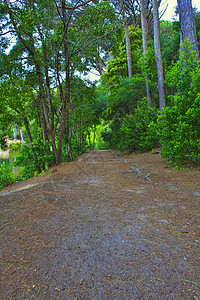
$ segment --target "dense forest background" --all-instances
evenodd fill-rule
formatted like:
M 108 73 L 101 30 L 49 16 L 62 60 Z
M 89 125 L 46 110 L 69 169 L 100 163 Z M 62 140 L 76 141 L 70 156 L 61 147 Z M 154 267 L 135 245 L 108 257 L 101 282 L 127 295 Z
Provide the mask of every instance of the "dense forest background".
M 181 21 L 160 21 L 159 8 L 162 0 L 130 0 L 109 1 L 87 0 L 25 0 L 2 0 L 0 6 L 0 48 L 0 139 L 1 149 L 5 149 L 7 140 L 19 139 L 21 143 L 11 144 L 9 148 L 21 148 L 15 164 L 22 167 L 18 179 L 25 179 L 63 161 L 73 160 L 76 156 L 87 149 L 115 149 L 138 152 L 151 150 L 161 145 L 162 156 L 177 167 L 183 164 L 197 165 L 200 161 L 200 75 L 199 55 L 200 35 L 200 11 L 191 7 L 191 0 L 178 0 L 176 13 Z M 12 176 L 1 166 L 2 174 L 8 173 L 5 181 L 12 182 Z M 99 75 L 100 81 L 91 80 L 92 74 Z

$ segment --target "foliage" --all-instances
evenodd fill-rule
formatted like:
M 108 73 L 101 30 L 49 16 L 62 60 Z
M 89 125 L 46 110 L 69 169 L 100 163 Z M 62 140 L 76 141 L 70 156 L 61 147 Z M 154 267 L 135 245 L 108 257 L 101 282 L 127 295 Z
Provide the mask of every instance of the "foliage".
M 156 122 L 158 114 L 158 110 L 154 107 L 149 107 L 146 103 L 146 98 L 145 101 L 138 102 L 138 104 L 134 114 L 128 115 L 123 119 L 122 125 L 119 132 L 120 136 L 119 150 L 138 151 L 142 151 L 149 150 L 156 146 L 159 140 L 156 129 Z
M 150 90 L 151 96 L 151 101 L 157 106 L 155 107 L 159 107 L 158 87 L 157 78 L 157 69 L 156 64 L 154 47 L 153 42 L 151 39 L 149 42 L 148 40 L 148 49 L 146 53 L 142 53 L 141 57 L 138 62 L 138 66 L 140 66 L 141 71 L 141 75 L 144 79 L 146 75 L 148 77 L 148 81 L 147 83 Z
M 9 149 L 12 150 L 19 150 L 20 149 L 22 145 L 21 142 L 11 142 L 9 145 Z
M 154 147 L 158 144 L 159 140 L 156 123 L 157 123 L 158 110 L 154 107 L 150 107 L 146 105 L 146 100 L 144 97 L 143 101 L 139 101 L 135 110 L 132 114 L 128 114 L 121 121 L 113 120 L 108 123 L 104 128 L 102 132 L 102 136 L 110 148 L 116 148 L 122 151 L 139 151 L 139 152 L 152 149 Z
M 196 61 L 195 52 L 191 50 L 191 43 L 186 39 L 182 45 L 180 59 L 177 63 L 173 65 L 167 74 L 166 81 L 168 85 L 176 89 L 175 95 L 171 96 L 172 106 L 164 109 L 159 119 L 159 124 L 161 143 L 163 147 L 162 154 L 163 157 L 168 158 L 169 162 L 179 164 L 189 163 L 198 164 L 200 161 L 200 130 L 199 132 L 200 124 L 200 84 L 199 86 L 200 78 L 200 61 Z
M 120 137 L 119 132 L 123 119 L 128 114 L 133 114 L 137 106 L 137 102 L 141 100 L 145 95 L 145 90 L 144 77 L 139 74 L 135 74 L 132 78 L 121 78 L 118 84 L 115 89 L 113 87 L 110 91 L 109 95 L 107 95 L 107 104 L 106 108 L 102 114 L 103 119 L 108 122 L 102 129 L 101 135 L 104 140 L 107 144 L 106 148 L 107 147 L 112 148 L 117 148 L 120 141 Z
M 121 124 L 121 121 L 117 119 L 113 119 L 113 120 L 107 122 L 103 128 L 101 132 L 101 136 L 103 140 L 106 145 L 106 148 L 113 149 L 117 149 L 120 139 L 119 132 Z
M 97 96 L 101 91 L 96 91 L 94 85 L 89 82 L 84 81 L 77 77 L 74 77 L 71 83 L 71 96 L 70 111 L 68 120 L 69 124 L 68 125 L 70 129 L 70 138 L 71 136 L 70 143 L 72 148 L 75 156 L 84 150 L 87 146 L 86 135 L 90 135 L 91 131 L 93 131 L 93 127 L 94 127 L 99 123 L 99 119 L 102 112 L 105 106 L 103 98 L 103 95 Z
M 14 164 L 16 166 L 20 166 L 21 168 L 20 172 L 19 173 L 19 177 L 22 179 L 27 179 L 42 172 L 43 171 L 54 164 L 54 158 L 53 153 L 50 149 L 51 145 L 48 141 L 44 142 L 40 137 L 39 134 L 36 139 L 32 142 L 32 148 L 29 144 L 24 144 L 22 148 L 19 152 L 17 156 L 16 160 Z
M 6 150 L 7 149 L 6 136 L 6 132 L 4 130 L 0 129 L 0 149 L 2 150 Z
M 81 62 L 78 67 L 78 71 L 88 71 L 94 68 L 100 75 L 105 68 L 106 62 L 109 58 L 109 51 L 116 51 L 115 49 L 122 37 L 122 29 L 120 30 L 121 25 L 118 20 L 117 15 L 113 7 L 109 3 L 109 1 L 102 1 L 94 6 L 88 6 L 85 10 L 84 15 L 83 13 L 75 20 L 76 26 L 73 30 L 73 35 L 75 33 L 77 41 L 81 39 L 81 43 L 87 44 L 89 40 L 90 41 L 94 40 L 88 47 L 86 52 L 82 52 L 79 56 Z M 98 38 L 102 36 L 105 38 Z M 77 46 L 81 47 L 79 44 Z
M 121 79 L 127 77 L 128 73 L 127 65 L 126 48 L 125 35 L 119 47 L 118 52 L 113 58 L 108 61 L 106 70 L 107 70 L 101 77 L 103 85 L 108 88 L 110 89 L 115 88 L 119 83 Z M 139 72 L 139 68 L 138 67 L 137 62 L 139 58 L 139 54 L 138 50 L 141 46 L 142 42 L 142 33 L 140 28 L 139 27 L 133 28 L 133 26 L 129 27 L 130 36 L 131 50 L 132 64 L 133 74 L 135 74 Z
M 12 173 L 11 169 L 6 166 L 5 162 L 2 162 L 4 163 L 0 165 L 0 190 L 1 190 L 5 187 L 13 183 L 14 181 L 13 173 Z
M 179 57 L 180 35 L 180 31 L 179 24 L 176 22 L 165 21 L 161 21 L 160 25 L 161 33 L 161 37 L 160 35 L 161 41 L 161 45 L 162 55 L 164 63 L 168 66 L 171 65 L 172 61 L 178 62 L 177 61 Z
M 145 89 L 144 78 L 138 74 L 139 75 L 135 75 L 131 78 L 123 78 L 121 79 L 117 88 L 110 91 L 110 94 L 107 99 L 107 108 L 103 113 L 103 118 L 106 120 L 112 119 L 113 117 L 118 118 L 122 118 L 126 116 L 128 114 L 133 113 L 137 105 L 137 102 L 141 100 L 145 95 Z
M 62 163 L 62 142 L 68 144 L 78 125 L 78 139 L 84 137 L 85 129 L 93 118 L 94 123 L 98 122 L 97 110 L 90 112 L 91 105 L 86 106 L 80 88 L 75 107 L 73 91 L 70 87 L 74 74 L 81 73 L 85 75 L 92 69 L 100 73 L 103 71 L 110 49 L 113 48 L 121 35 L 118 17 L 113 7 L 107 1 L 98 3 L 94 1 L 81 1 L 77 6 L 77 1 L 66 2 L 62 1 L 61 5 L 56 1 L 49 0 L 29 1 L 21 1 L 17 0 L 13 2 L 4 1 L 0 8 L 1 19 L 0 24 L 0 33 L 3 37 L 5 31 L 10 33 L 10 41 L 14 36 L 16 43 L 7 56 L 4 48 L 2 57 L 3 65 L 0 69 L 0 74 L 5 82 L 2 87 L 4 94 L 4 100 L 7 114 L 11 108 L 12 121 L 20 126 L 25 126 L 29 140 L 31 142 L 32 124 L 37 125 L 37 129 L 42 128 L 43 139 L 52 142 L 56 164 Z M 85 116 L 83 124 L 81 116 Z

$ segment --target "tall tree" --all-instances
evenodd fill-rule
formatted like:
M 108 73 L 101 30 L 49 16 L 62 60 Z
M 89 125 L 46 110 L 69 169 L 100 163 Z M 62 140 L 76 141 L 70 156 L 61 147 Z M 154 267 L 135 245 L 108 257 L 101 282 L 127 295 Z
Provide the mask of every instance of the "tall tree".
M 108 88 L 109 89 L 116 88 L 116 86 L 120 81 L 120 79 L 124 77 L 128 77 L 126 50 L 126 38 L 124 34 L 124 37 L 121 42 L 118 48 L 118 52 L 115 54 L 113 54 L 113 58 L 108 61 L 107 66 L 107 71 L 106 72 L 102 74 L 101 78 L 104 83 Z M 130 33 L 131 51 L 132 67 L 133 75 L 137 73 L 139 73 L 138 61 L 139 57 L 138 51 L 141 47 L 142 43 L 142 32 L 140 28 L 138 27 L 134 28 L 133 26 L 130 26 Z
M 125 14 L 125 10 L 123 0 L 120 0 L 121 14 L 123 22 L 123 23 L 125 30 L 126 46 L 127 61 L 128 69 L 128 77 L 131 78 L 133 74 L 132 69 L 132 64 L 131 53 L 130 38 L 129 27 L 128 29 L 127 19 Z
M 158 4 L 157 0 L 152 0 L 153 6 L 153 10 L 154 30 L 154 45 L 156 62 L 158 79 L 159 100 L 159 106 L 160 110 L 166 106 L 165 96 L 164 79 L 163 65 L 162 58 L 160 40 L 160 26 L 159 21 Z
M 183 42 L 185 38 L 189 38 L 189 39 L 192 44 L 192 47 L 196 52 L 199 59 L 199 50 L 198 46 L 196 30 L 194 20 L 194 18 L 192 6 L 192 1 L 190 0 L 177 0 L 178 5 L 179 9 L 179 16 L 181 28 L 181 42 Z
M 147 39 L 148 41 L 148 32 L 147 21 L 147 17 L 145 11 L 145 0 L 140 0 L 141 19 L 142 31 L 143 48 L 144 55 L 144 57 L 148 50 Z M 145 76 L 146 86 L 147 102 L 150 107 L 151 105 L 151 99 L 150 90 L 148 86 L 148 77 L 147 75 Z

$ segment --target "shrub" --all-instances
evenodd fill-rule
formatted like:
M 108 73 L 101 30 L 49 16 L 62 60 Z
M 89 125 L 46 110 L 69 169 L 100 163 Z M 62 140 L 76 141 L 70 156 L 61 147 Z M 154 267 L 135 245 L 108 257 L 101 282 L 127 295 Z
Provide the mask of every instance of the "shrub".
M 163 147 L 162 152 L 162 156 L 168 158 L 168 162 L 180 165 L 186 163 L 198 164 L 200 161 L 200 105 L 200 62 L 196 60 L 194 53 L 191 49 L 191 45 L 189 41 L 186 40 L 183 44 L 180 59 L 177 63 L 173 65 L 166 78 L 169 86 L 176 88 L 176 92 L 175 95 L 171 96 L 172 103 L 172 107 L 168 107 L 163 110 L 163 112 L 159 118 L 158 125 L 159 127 L 160 141 Z
M 9 149 L 12 150 L 19 150 L 20 149 L 22 145 L 21 142 L 11 142 L 9 145 Z
M 13 173 L 12 173 L 11 169 L 6 166 L 5 162 L 4 161 L 2 165 L 0 165 L 0 190 L 1 190 L 5 187 L 13 183 L 14 181 Z
M 15 164 L 15 166 L 20 166 L 21 168 L 19 175 L 18 174 L 19 179 L 27 179 L 42 172 L 50 166 L 54 164 L 54 158 L 53 153 L 50 149 L 51 145 L 48 141 L 44 142 L 39 136 L 32 142 L 32 148 L 30 145 L 24 144 L 22 148 L 19 152 L 16 159 Z
M 158 110 L 154 107 L 147 106 L 146 101 L 142 101 L 138 103 L 138 104 L 134 114 L 132 115 L 127 115 L 124 119 L 121 126 L 120 131 L 120 137 L 121 137 L 119 145 L 119 150 L 138 151 L 142 151 L 149 150 L 156 146 L 158 142 L 158 137 L 156 127 L 156 122 L 158 114 Z

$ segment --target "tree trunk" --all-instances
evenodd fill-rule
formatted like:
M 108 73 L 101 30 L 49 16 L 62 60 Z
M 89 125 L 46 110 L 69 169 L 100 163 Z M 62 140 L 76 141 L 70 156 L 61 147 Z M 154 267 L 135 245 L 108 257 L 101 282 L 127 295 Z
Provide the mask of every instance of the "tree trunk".
M 159 22 L 158 5 L 157 0 L 152 0 L 153 4 L 153 9 L 154 29 L 154 45 L 156 62 L 157 70 L 158 81 L 159 99 L 159 106 L 160 110 L 166 106 L 165 95 L 164 80 L 164 76 L 162 59 L 160 41 L 160 26 Z
M 50 83 L 48 71 L 48 63 L 46 47 L 46 44 L 43 40 L 43 51 L 44 59 L 45 69 L 46 85 L 47 95 L 49 107 L 50 116 L 51 124 L 51 128 L 53 132 L 54 126 L 54 116 L 52 103 L 51 98 L 50 87 Z
M 125 28 L 126 47 L 127 58 L 128 72 L 128 77 L 131 78 L 132 76 L 132 65 L 131 52 L 130 39 L 130 35 L 127 23 L 127 20 L 125 14 L 123 0 L 120 0 L 121 12 L 122 17 L 123 21 L 123 24 Z
M 199 60 L 199 50 L 198 46 L 196 30 L 194 21 L 194 17 L 192 7 L 192 1 L 190 0 L 177 0 L 178 5 L 179 9 L 179 16 L 181 28 L 181 42 L 183 42 L 185 38 L 189 38 L 192 44 L 192 49 L 195 50 Z
M 96 125 L 94 125 L 94 132 L 93 141 L 93 145 L 92 149 L 94 150 L 95 144 L 96 130 Z
M 42 106 L 41 105 L 41 115 L 42 129 L 42 135 L 43 141 L 47 141 L 48 139 L 47 131 L 46 124 L 44 117 L 43 110 Z
M 133 74 L 132 71 L 132 63 L 131 54 L 130 39 L 130 35 L 129 30 L 127 24 L 125 27 L 126 46 L 127 57 L 128 71 L 128 77 L 131 78 Z
M 88 143 L 91 148 L 91 140 L 90 135 L 89 128 L 87 128 L 88 138 Z
M 146 0 L 141 0 L 140 2 L 141 12 L 141 16 L 142 34 L 143 46 L 144 58 L 148 50 L 147 40 L 148 38 L 148 33 L 147 20 L 145 10 L 145 5 L 144 1 Z M 148 81 L 148 77 L 147 74 L 145 77 L 146 85 L 147 103 L 150 107 L 152 104 L 151 99 L 150 90 L 147 83 Z M 146 61 L 146 58 L 145 59 Z
M 56 164 L 60 164 L 62 161 L 62 146 L 63 138 L 65 131 L 66 127 L 66 123 L 68 112 L 70 100 L 70 76 L 69 63 L 68 42 L 67 22 L 66 18 L 65 1 L 66 0 L 62 0 L 61 2 L 62 16 L 64 28 L 64 38 L 63 45 L 64 43 L 65 63 L 65 77 L 66 75 L 65 82 L 65 92 L 63 96 L 62 94 L 62 115 L 60 123 L 59 131 L 58 136 L 58 143 L 56 157 Z
M 35 63 L 36 67 L 36 72 L 38 80 L 39 90 L 41 105 L 41 111 L 44 117 L 43 121 L 45 122 L 46 128 L 47 133 L 49 141 L 50 140 L 52 140 L 52 133 L 51 126 L 49 120 L 48 112 L 46 103 L 44 85 L 42 73 L 41 69 L 38 63 L 38 62 Z
M 23 118 L 24 123 L 27 134 L 29 139 L 29 143 L 32 148 L 32 143 L 33 141 L 29 126 L 29 124 L 27 118 Z
M 72 161 L 73 160 L 75 159 L 75 156 L 70 144 L 69 140 L 66 145 L 66 150 L 69 155 Z
M 13 128 L 14 142 L 17 142 L 17 128 L 15 127 Z
M 39 107 L 36 99 L 32 90 L 31 92 L 33 99 L 36 112 L 37 118 L 37 122 L 39 127 L 41 128 L 42 127 L 41 124 L 40 116 L 39 111 Z
M 33 35 L 33 32 L 30 37 L 30 45 L 26 46 L 27 49 L 32 57 L 33 60 L 35 64 L 36 73 L 38 82 L 40 99 L 41 107 L 41 114 L 43 114 L 43 122 L 45 122 L 45 126 L 43 123 L 43 129 L 46 128 L 46 132 L 49 140 L 52 140 L 52 134 L 51 125 L 49 119 L 47 107 L 46 102 L 46 98 L 44 86 L 43 75 L 39 59 L 38 60 L 37 53 L 35 47 Z M 43 131 L 43 136 L 45 136 L 45 134 Z
M 51 99 L 50 84 L 49 74 L 48 67 L 48 58 L 46 46 L 46 41 L 45 41 L 42 33 L 40 29 L 40 27 L 38 24 L 38 30 L 39 34 L 42 44 L 43 53 L 44 61 L 44 69 L 45 73 L 46 87 L 47 96 L 49 108 L 50 118 L 51 128 L 52 133 L 54 129 L 54 119 L 53 108 Z
M 21 128 L 21 126 L 19 130 L 20 133 L 22 145 L 24 144 L 24 140 L 23 135 Z

